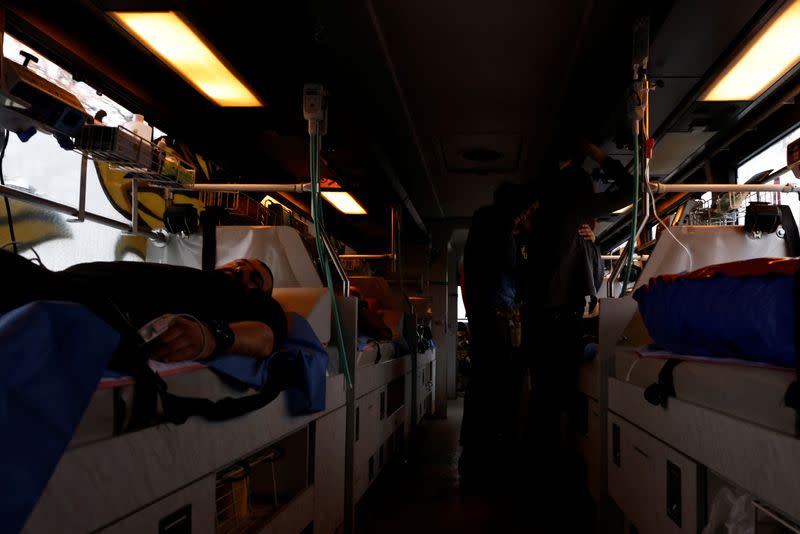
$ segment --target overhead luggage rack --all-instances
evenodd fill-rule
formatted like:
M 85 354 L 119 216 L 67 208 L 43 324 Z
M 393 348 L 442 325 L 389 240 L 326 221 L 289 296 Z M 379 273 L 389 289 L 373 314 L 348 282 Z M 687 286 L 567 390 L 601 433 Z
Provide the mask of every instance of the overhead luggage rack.
M 126 171 L 126 178 L 149 181 L 164 186 L 182 187 L 194 183 L 195 177 L 195 170 L 193 166 L 174 154 L 169 154 L 161 148 L 121 126 L 115 127 L 99 125 L 84 125 L 75 139 L 75 148 L 78 152 L 85 153 L 93 160 L 109 164 L 115 170 Z

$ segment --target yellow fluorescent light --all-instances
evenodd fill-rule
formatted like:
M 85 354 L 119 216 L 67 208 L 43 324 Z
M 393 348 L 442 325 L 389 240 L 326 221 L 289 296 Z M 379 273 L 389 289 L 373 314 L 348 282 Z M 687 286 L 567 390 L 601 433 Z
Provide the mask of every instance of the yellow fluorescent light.
M 165 62 L 199 91 L 218 105 L 228 107 L 259 107 L 264 106 L 255 95 L 226 67 L 193 30 L 188 27 L 175 12 L 112 12 L 111 16 L 116 20 L 141 43 Z
M 629 205 L 613 212 L 614 215 L 619 215 L 624 214 L 631 210 L 633 206 L 632 204 Z
M 354 215 L 362 215 L 367 214 L 366 210 L 347 192 L 335 192 L 327 191 L 320 194 L 331 204 L 342 213 Z
M 758 34 L 755 39 L 741 57 L 723 73 L 713 86 L 700 100 L 706 101 L 743 101 L 752 100 L 773 84 L 797 64 L 800 59 L 800 0 L 795 0 Z

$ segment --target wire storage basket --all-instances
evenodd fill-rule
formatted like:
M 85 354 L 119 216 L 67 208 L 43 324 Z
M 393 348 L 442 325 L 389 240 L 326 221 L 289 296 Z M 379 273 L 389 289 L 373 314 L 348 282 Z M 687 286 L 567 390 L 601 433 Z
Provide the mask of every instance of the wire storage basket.
M 113 169 L 127 171 L 125 177 L 178 186 L 194 183 L 196 171 L 193 166 L 176 155 L 165 150 L 121 126 L 115 127 L 100 125 L 84 125 L 75 139 L 75 150 L 86 154 L 95 161 L 109 164 Z
M 252 224 L 267 226 L 290 226 L 296 229 L 303 235 L 308 233 L 308 227 L 302 220 L 294 216 L 293 212 L 278 204 L 271 204 L 267 206 L 243 193 L 237 192 L 223 192 L 201 191 L 199 198 L 204 205 L 223 209 L 231 215 Z
M 682 224 L 697 226 L 726 226 L 743 224 L 747 206 L 752 202 L 765 202 L 771 204 L 780 204 L 780 194 L 776 193 L 743 192 L 739 193 L 725 193 L 711 198 L 690 200 L 683 218 Z
M 278 500 L 277 489 L 277 473 L 275 464 L 283 455 L 282 449 L 272 446 L 236 464 L 217 475 L 216 490 L 216 533 L 221 534 L 241 534 L 261 531 L 264 524 L 278 509 L 283 503 Z M 272 484 L 275 488 L 272 502 L 261 499 L 254 492 L 255 485 L 254 472 L 260 467 L 269 466 L 272 476 Z
M 245 220 L 252 224 L 263 225 L 270 225 L 269 214 L 267 208 L 253 199 L 245 195 L 238 192 L 218 192 L 204 191 L 200 193 L 200 200 L 204 205 L 224 209 L 228 214 Z

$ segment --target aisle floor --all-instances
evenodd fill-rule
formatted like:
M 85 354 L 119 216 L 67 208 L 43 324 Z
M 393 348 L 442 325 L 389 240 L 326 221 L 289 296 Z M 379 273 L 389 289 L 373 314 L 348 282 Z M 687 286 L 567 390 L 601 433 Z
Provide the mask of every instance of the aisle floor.
M 514 502 L 508 495 L 465 493 L 460 488 L 457 466 L 460 452 L 458 440 L 463 410 L 463 398 L 449 402 L 447 419 L 434 419 L 424 422 L 416 442 L 411 445 L 410 462 L 383 473 L 360 503 L 356 514 L 356 531 L 360 534 L 417 534 L 431 532 L 454 533 L 587 532 L 585 528 L 566 527 L 544 527 L 541 514 L 548 515 L 553 512 L 536 506 L 535 492 L 528 491 L 528 496 Z M 576 506 L 572 512 L 579 515 L 586 513 Z

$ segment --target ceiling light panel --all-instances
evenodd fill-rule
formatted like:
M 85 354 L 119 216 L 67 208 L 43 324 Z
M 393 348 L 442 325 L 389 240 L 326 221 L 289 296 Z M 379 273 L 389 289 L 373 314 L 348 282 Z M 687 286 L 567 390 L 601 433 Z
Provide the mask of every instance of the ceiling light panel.
M 756 98 L 793 68 L 800 60 L 800 5 L 800 0 L 794 0 L 771 22 L 762 30 L 739 58 L 729 67 L 700 100 L 707 101 L 748 101 Z
M 342 213 L 353 215 L 364 215 L 368 213 L 366 211 L 353 196 L 346 192 L 337 192 L 325 191 L 320 194 L 331 204 Z
M 220 106 L 229 107 L 262 107 L 262 103 L 223 63 L 195 32 L 174 12 L 111 12 L 111 16 L 141 43 L 160 58 L 205 96 Z

